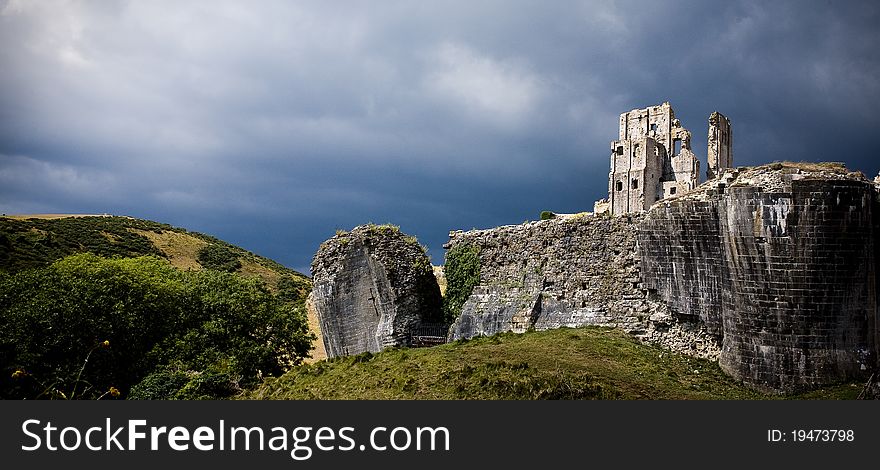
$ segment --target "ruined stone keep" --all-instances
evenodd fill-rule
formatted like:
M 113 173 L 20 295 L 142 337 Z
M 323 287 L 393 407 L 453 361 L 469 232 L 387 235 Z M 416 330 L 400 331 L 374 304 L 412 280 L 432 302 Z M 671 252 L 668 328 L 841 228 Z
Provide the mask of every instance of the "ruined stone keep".
M 611 141 L 611 167 L 609 175 L 609 192 L 607 209 L 614 215 L 642 212 L 648 209 L 658 201 L 696 188 L 699 184 L 700 162 L 691 149 L 691 132 L 683 127 L 668 101 L 659 105 L 630 111 L 620 115 L 618 140 Z M 718 174 L 719 169 L 732 167 L 732 157 L 729 119 L 716 112 L 710 117 L 709 166 L 708 175 Z M 599 202 L 596 207 L 605 207 L 604 202 Z

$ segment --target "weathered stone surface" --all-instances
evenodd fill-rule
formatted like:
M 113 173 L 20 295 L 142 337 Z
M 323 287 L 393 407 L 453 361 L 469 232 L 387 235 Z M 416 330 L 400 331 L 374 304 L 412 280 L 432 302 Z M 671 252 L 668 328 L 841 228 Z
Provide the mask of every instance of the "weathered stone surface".
M 620 115 L 619 126 L 619 139 L 611 142 L 611 166 L 609 176 L 609 187 L 608 208 L 613 215 L 643 212 L 660 199 L 695 188 L 699 182 L 699 161 L 691 149 L 691 133 L 681 125 L 668 101 L 658 105 L 629 111 Z
M 717 341 L 698 324 L 685 325 L 669 316 L 664 305 L 651 299 L 641 286 L 636 224 L 640 217 L 596 217 L 588 215 L 577 215 L 493 229 L 451 233 L 447 249 L 461 243 L 479 246 L 481 281 L 463 307 L 462 312 L 450 330 L 451 340 L 511 331 L 516 332 L 591 325 L 619 327 L 637 336 L 681 352 L 715 359 L 720 349 Z
M 707 138 L 708 143 L 707 158 L 708 165 L 707 172 L 708 179 L 714 179 L 726 169 L 733 167 L 732 139 L 732 133 L 731 124 L 729 118 L 716 111 L 711 114 L 709 118 L 709 130 Z
M 654 206 L 639 227 L 639 246 L 645 288 L 657 293 L 676 316 L 699 318 L 709 331 L 724 337 L 720 363 L 724 371 L 760 389 L 795 390 L 846 380 L 866 378 L 877 365 L 877 233 L 879 220 L 876 188 L 860 174 L 847 172 L 844 168 L 825 165 L 775 164 L 753 169 L 728 170 L 720 178 L 683 197 Z
M 312 299 L 319 318 L 325 347 L 328 357 L 379 351 L 387 347 L 409 345 L 410 333 L 424 322 L 435 322 L 441 319 L 441 301 L 440 292 L 425 250 L 414 238 L 403 234 L 394 226 L 365 225 L 357 227 L 350 232 L 342 232 L 323 243 L 314 258 L 311 268 L 314 285 Z
M 658 105 L 629 111 L 620 115 L 618 140 L 611 142 L 609 185 L 609 196 L 607 200 L 597 201 L 594 212 L 599 213 L 609 211 L 615 215 L 643 212 L 649 209 L 657 201 L 695 189 L 699 183 L 699 161 L 691 148 L 691 132 L 681 125 L 668 101 Z M 715 111 L 709 118 L 708 151 L 708 174 L 710 179 L 733 165 L 731 120 Z

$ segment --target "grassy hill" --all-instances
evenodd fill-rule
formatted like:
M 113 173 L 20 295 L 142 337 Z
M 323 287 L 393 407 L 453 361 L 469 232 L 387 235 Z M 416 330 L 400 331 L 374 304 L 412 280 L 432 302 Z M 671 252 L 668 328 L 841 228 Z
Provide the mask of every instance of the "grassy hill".
M 30 268 L 44 267 L 57 260 L 76 253 L 91 253 L 105 257 L 132 257 L 152 255 L 168 259 L 172 265 L 183 270 L 200 270 L 206 268 L 237 273 L 242 276 L 262 279 L 269 288 L 291 302 L 302 303 L 312 288 L 308 277 L 275 262 L 213 237 L 166 224 L 134 218 L 99 215 L 82 216 L 51 214 L 45 215 L 11 216 L 0 217 L 0 271 L 11 273 Z M 309 315 L 309 326 L 318 337 L 311 354 L 314 360 L 326 358 L 316 316 Z
M 4 248 L 0 253 L 0 269 L 7 271 L 16 271 L 24 268 L 45 266 L 58 259 L 76 253 L 88 252 L 107 257 L 132 257 L 146 255 L 155 255 L 167 258 L 174 266 L 185 269 L 202 269 L 205 259 L 200 260 L 199 252 L 209 246 L 219 247 L 241 263 L 237 271 L 242 274 L 260 277 L 276 289 L 280 280 L 285 277 L 293 278 L 304 287 L 310 287 L 308 277 L 272 261 L 210 236 L 161 223 L 127 217 L 101 216 L 62 216 L 44 217 L 34 216 L 23 218 L 11 217 L 0 217 L 0 247 Z
M 298 366 L 280 377 L 267 379 L 257 388 L 241 395 L 240 399 L 768 399 L 785 398 L 808 399 L 855 399 L 863 387 L 859 384 L 845 384 L 794 396 L 766 395 L 746 388 L 722 372 L 716 363 L 677 354 L 652 346 L 640 344 L 619 330 L 605 328 L 584 328 L 531 332 L 519 335 L 510 333 L 423 349 L 397 349 Z

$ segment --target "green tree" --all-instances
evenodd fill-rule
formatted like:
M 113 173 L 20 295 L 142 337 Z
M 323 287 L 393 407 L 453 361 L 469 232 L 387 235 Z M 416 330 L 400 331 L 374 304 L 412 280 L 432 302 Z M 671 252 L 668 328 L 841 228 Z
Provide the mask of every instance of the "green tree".
M 237 254 L 227 246 L 220 244 L 210 243 L 199 250 L 197 254 L 197 259 L 200 264 L 207 269 L 228 272 L 234 272 L 241 268 L 241 263 Z
M 88 253 L 67 257 L 47 267 L 22 271 L 12 275 L 0 276 L 0 398 L 29 398 L 57 396 L 46 388 L 66 393 L 76 388 L 78 398 L 97 398 L 113 387 L 126 394 L 130 388 L 153 373 L 175 368 L 185 372 L 188 379 L 204 382 L 207 375 L 223 374 L 226 387 L 201 387 L 206 390 L 226 390 L 218 398 L 257 381 L 263 375 L 275 375 L 306 357 L 313 335 L 309 333 L 303 308 L 274 296 L 262 282 L 219 271 L 179 271 L 166 260 L 154 257 L 106 259 Z M 110 348 L 94 349 L 107 340 Z

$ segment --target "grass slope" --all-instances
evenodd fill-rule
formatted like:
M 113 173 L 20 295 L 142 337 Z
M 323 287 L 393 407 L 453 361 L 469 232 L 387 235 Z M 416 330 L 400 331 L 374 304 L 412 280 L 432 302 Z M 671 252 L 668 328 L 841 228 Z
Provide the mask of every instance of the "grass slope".
M 423 349 L 394 349 L 375 354 L 365 354 L 299 366 L 280 377 L 267 379 L 258 388 L 240 395 L 241 399 L 759 399 L 782 398 L 813 399 L 854 399 L 861 390 L 860 384 L 846 384 L 795 396 L 766 395 L 746 388 L 723 373 L 716 363 L 672 353 L 653 346 L 638 343 L 621 331 L 607 328 L 584 328 L 531 332 L 519 335 L 510 333 Z

